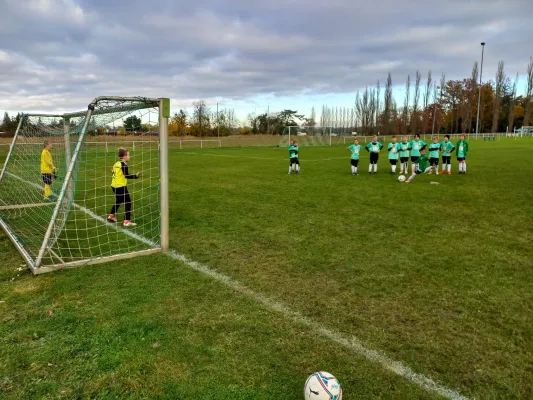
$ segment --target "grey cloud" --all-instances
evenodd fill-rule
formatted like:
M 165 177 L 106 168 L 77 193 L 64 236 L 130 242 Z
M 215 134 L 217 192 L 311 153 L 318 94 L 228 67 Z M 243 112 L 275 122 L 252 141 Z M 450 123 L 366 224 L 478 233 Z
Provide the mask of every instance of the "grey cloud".
M 0 110 L 34 110 L 51 111 L 81 109 L 94 97 L 105 94 L 122 95 L 171 96 L 175 105 L 182 105 L 194 99 L 226 98 L 244 100 L 267 94 L 279 95 L 352 92 L 386 78 L 387 72 L 391 71 L 395 83 L 402 84 L 407 74 L 413 74 L 418 68 L 424 75 L 430 68 L 437 77 L 442 71 L 450 78 L 461 78 L 468 75 L 473 62 L 481 56 L 479 42 L 487 40 L 485 77 L 493 77 L 498 59 L 504 59 L 510 75 L 524 71 L 532 52 L 533 26 L 524 16 L 533 14 L 533 3 L 529 0 L 488 0 L 431 2 L 419 0 L 404 1 L 356 2 L 352 0 L 330 0 L 326 2 L 312 2 L 300 0 L 273 0 L 256 4 L 245 0 L 188 2 L 165 0 L 141 1 L 65 0 L 0 0 Z

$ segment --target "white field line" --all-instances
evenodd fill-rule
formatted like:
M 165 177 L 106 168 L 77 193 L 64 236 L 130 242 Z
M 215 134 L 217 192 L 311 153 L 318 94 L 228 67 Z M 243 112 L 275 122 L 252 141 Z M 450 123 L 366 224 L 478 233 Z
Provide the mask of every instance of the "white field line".
M 181 262 L 193 269 L 245 295 L 261 304 L 267 309 L 281 314 L 287 319 L 299 325 L 304 325 L 315 333 L 349 349 L 386 370 L 406 379 L 428 392 L 434 393 L 450 400 L 469 400 L 456 391 L 440 384 L 422 374 L 414 372 L 411 368 L 399 361 L 393 360 L 381 352 L 371 349 L 355 336 L 347 337 L 338 332 L 324 327 L 319 323 L 306 317 L 299 312 L 291 309 L 287 306 L 260 293 L 256 292 L 239 282 L 200 263 L 190 260 L 185 256 L 171 249 L 167 254 L 173 259 Z M 157 247 L 153 242 L 130 231 L 110 223 L 86 208 L 73 203 L 78 208 L 94 218 L 115 228 L 123 233 L 148 245 Z M 39 185 L 26 181 L 10 173 L 9 175 L 39 188 Z

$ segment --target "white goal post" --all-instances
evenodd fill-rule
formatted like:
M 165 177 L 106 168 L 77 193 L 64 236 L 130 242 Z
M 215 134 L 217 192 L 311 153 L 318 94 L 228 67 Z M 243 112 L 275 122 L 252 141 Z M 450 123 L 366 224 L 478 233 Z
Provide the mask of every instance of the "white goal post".
M 168 124 L 170 114 L 170 100 L 166 98 L 122 97 L 109 96 L 95 98 L 85 111 L 62 114 L 41 114 L 23 113 L 20 119 L 0 175 L 0 225 L 19 251 L 34 274 L 39 274 L 56 270 L 121 259 L 168 250 L 169 238 Z M 131 158 L 126 162 L 129 173 L 126 186 L 112 188 L 111 183 L 116 170 L 126 171 L 118 155 L 118 148 L 126 148 Z M 129 149 L 127 130 L 146 129 L 150 131 L 149 139 Z M 109 137 L 107 132 L 115 132 L 116 124 L 120 125 L 124 136 Z M 135 221 L 136 225 L 123 224 L 122 218 Z M 55 169 L 51 168 L 46 154 L 50 154 Z M 109 216 L 113 211 L 116 218 L 116 222 Z M 50 153 L 43 152 L 46 147 Z

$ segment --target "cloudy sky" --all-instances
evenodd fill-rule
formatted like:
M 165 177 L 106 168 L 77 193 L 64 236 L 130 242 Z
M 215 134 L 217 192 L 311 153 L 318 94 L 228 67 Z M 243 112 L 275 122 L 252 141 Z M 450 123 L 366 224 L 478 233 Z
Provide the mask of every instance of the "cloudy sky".
M 494 77 L 498 60 L 505 60 L 508 75 L 524 74 L 533 50 L 533 0 L 383 0 L 377 1 L 343 0 L 312 1 L 306 0 L 210 0 L 0 0 L 0 111 L 68 111 L 82 109 L 95 97 L 105 95 L 171 97 L 173 109 L 190 106 L 192 101 L 202 99 L 212 105 L 218 102 L 224 107 L 234 107 L 241 113 L 261 111 L 268 105 L 272 111 L 290 107 L 307 113 L 312 105 L 351 105 L 357 90 L 384 80 L 390 70 L 395 84 L 403 86 L 407 74 L 413 75 L 418 68 L 424 76 L 431 69 L 436 78 L 444 71 L 449 78 L 462 78 L 469 74 L 474 61 L 481 56 L 481 40 L 486 42 L 483 80 Z

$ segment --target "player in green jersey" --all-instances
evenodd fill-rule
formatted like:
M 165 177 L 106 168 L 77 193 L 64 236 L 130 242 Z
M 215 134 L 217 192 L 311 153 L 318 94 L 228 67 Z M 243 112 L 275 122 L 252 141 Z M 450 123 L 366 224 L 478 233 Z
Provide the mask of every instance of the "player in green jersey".
M 468 141 L 465 140 L 465 134 L 461 134 L 461 139 L 457 142 L 456 146 L 457 156 L 457 160 L 459 164 L 459 174 L 465 174 L 466 172 L 466 159 L 469 147 Z
M 358 175 L 358 172 L 357 172 L 360 153 L 363 148 L 359 143 L 358 139 L 356 137 L 354 140 L 354 144 L 353 144 L 346 148 L 351 151 L 351 165 L 352 175 Z
M 400 156 L 400 174 L 407 173 L 408 173 L 409 151 L 411 149 L 410 144 L 408 141 L 408 136 L 403 136 L 402 141 L 403 142 L 399 143 L 400 147 L 399 158 Z
M 365 148 L 370 154 L 369 175 L 372 171 L 372 164 L 374 167 L 374 174 L 378 173 L 377 172 L 379 153 L 383 147 L 382 143 L 378 142 L 378 137 L 375 135 L 373 138 L 372 142 L 368 143 Z
M 392 136 L 392 143 L 388 143 L 388 158 L 391 165 L 391 174 L 396 174 L 396 167 L 398 160 L 399 156 L 398 154 L 401 149 L 401 147 L 399 143 L 397 143 L 397 139 L 396 136 Z
M 438 166 L 440 154 L 439 155 L 441 145 L 440 144 L 438 140 L 438 136 L 435 135 L 433 138 L 433 142 L 429 145 L 429 161 L 430 165 L 434 167 L 435 171 L 435 174 L 438 174 Z M 428 173 L 430 174 L 434 171 L 432 170 Z
M 426 147 L 426 143 L 424 141 L 420 140 L 420 135 L 416 134 L 414 140 L 410 142 L 411 155 L 412 169 L 413 173 L 415 171 L 418 159 L 421 155 L 420 150 L 421 150 Z
M 412 173 L 412 175 L 404 182 L 408 183 L 412 181 L 418 173 L 419 174 L 426 173 L 430 173 L 430 172 L 437 167 L 433 166 L 428 166 L 429 162 L 429 158 L 424 147 L 420 151 L 420 155 L 417 160 L 417 162 L 415 165 L 415 169 Z
M 288 150 L 289 150 L 289 158 L 290 156 L 289 169 L 288 174 L 295 173 L 300 173 L 299 152 L 298 142 L 297 141 L 293 139 L 290 143 Z
M 444 139 L 441 143 L 442 161 L 442 169 L 441 174 L 443 174 L 447 173 L 451 176 L 451 153 L 454 151 L 455 147 L 449 140 L 450 136 L 449 135 L 445 135 Z

